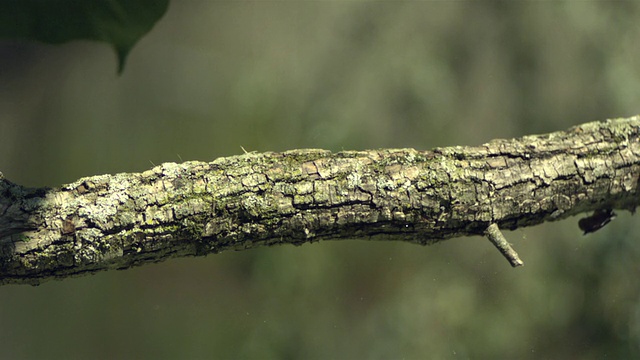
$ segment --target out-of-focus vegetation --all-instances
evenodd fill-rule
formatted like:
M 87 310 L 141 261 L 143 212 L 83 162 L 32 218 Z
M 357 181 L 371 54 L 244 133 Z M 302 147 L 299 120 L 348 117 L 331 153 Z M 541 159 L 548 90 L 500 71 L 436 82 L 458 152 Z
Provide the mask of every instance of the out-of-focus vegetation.
M 169 0 L 96 0 L 88 1 L 66 0 L 0 0 L 0 39 L 19 39 L 57 44 L 79 39 L 101 41 L 110 44 L 116 52 L 118 59 L 118 70 L 122 73 L 127 55 L 133 46 L 142 36 L 148 32 L 167 10 Z
M 175 1 L 157 26 L 134 48 L 122 77 L 116 77 L 109 48 L 81 41 L 57 47 L 3 41 L 0 48 L 0 170 L 12 181 L 32 186 L 57 185 L 86 175 L 143 170 L 164 161 L 205 160 L 243 152 L 315 147 L 334 150 L 391 147 L 429 148 L 450 145 L 477 145 L 489 140 L 559 130 L 586 121 L 636 114 L 640 91 L 639 2 L 361 2 L 357 1 L 263 2 Z M 340 359 L 439 358 L 632 358 L 640 356 L 640 286 L 634 277 L 640 269 L 637 218 L 623 212 L 614 222 L 591 236 L 582 236 L 575 219 L 506 233 L 527 265 L 513 270 L 485 238 L 454 239 L 434 246 L 358 241 L 326 242 L 296 247 L 279 247 L 177 260 L 136 269 L 47 283 L 37 288 L 10 286 L 0 288 L 0 347 L 5 358 L 260 358 Z

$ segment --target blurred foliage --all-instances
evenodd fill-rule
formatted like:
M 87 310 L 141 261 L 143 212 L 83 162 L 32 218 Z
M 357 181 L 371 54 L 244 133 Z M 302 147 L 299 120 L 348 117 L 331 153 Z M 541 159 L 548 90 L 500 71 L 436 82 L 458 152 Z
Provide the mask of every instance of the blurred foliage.
M 23 39 L 48 43 L 57 44 L 79 39 L 101 41 L 111 44 L 115 50 L 118 57 L 118 73 L 123 71 L 127 55 L 138 40 L 151 29 L 167 10 L 169 0 L 93 0 L 89 1 L 67 0 L 0 0 L 0 39 Z
M 7 42 L 0 44 L 0 168 L 11 181 L 34 186 L 57 185 L 86 175 L 143 170 L 164 161 L 202 160 L 249 151 L 318 147 L 334 150 L 391 147 L 428 148 L 451 145 L 479 145 L 489 140 L 564 129 L 583 122 L 635 114 L 640 93 L 639 2 L 342 2 L 261 2 L 177 1 L 132 53 L 123 77 L 114 76 L 103 48 L 90 43 L 72 43 L 57 47 Z M 485 238 L 456 239 L 425 248 L 403 243 L 348 241 L 268 248 L 196 258 L 181 259 L 135 269 L 49 283 L 36 288 L 0 287 L 0 345 L 6 358 L 274 358 L 336 359 L 511 358 L 635 358 L 640 356 L 640 286 L 634 277 L 640 263 L 640 242 L 634 240 L 640 229 L 626 211 L 599 232 L 583 237 L 575 219 L 506 233 L 526 264 L 513 270 Z

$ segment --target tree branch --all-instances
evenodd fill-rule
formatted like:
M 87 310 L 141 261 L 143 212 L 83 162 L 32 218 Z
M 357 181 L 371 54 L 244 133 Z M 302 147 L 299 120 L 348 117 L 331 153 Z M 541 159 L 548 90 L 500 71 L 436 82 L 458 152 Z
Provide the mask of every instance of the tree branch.
M 80 275 L 108 269 L 121 269 L 174 257 L 203 255 L 228 250 L 241 250 L 258 246 L 288 243 L 297 245 L 327 239 L 355 239 L 398 240 L 427 244 L 458 236 L 490 234 L 489 226 L 495 223 L 496 229 L 514 229 L 562 219 L 584 212 L 610 213 L 609 209 L 625 209 L 633 211 L 638 204 L 638 180 L 640 173 L 640 117 L 582 124 L 567 131 L 510 140 L 496 140 L 478 147 L 450 147 L 424 151 L 409 149 L 389 149 L 332 153 L 324 150 L 295 150 L 282 153 L 251 153 L 204 162 L 166 163 L 144 172 L 86 177 L 59 188 L 25 188 L 0 177 L 0 284 L 19 283 L 38 284 L 49 279 Z

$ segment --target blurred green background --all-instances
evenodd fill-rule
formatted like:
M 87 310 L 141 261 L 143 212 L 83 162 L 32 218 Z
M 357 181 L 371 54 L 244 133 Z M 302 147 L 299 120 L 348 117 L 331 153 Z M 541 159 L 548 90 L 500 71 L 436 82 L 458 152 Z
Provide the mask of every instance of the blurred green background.
M 132 49 L 123 76 L 116 76 L 116 59 L 108 45 L 78 41 L 59 46 L 4 41 L 0 45 L 0 169 L 11 181 L 30 186 L 56 186 L 84 176 L 145 170 L 166 161 L 205 160 L 251 151 L 280 151 L 293 148 L 360 149 L 392 147 L 427 149 L 437 146 L 482 144 L 488 140 L 561 130 L 583 122 L 637 114 L 640 91 L 640 2 L 547 1 L 543 2 L 349 1 L 173 1 L 163 19 Z M 429 247 L 389 242 L 341 241 L 269 248 L 183 259 L 122 271 L 46 283 L 38 287 L 6 286 L 0 288 L 0 354 L 6 359 L 196 359 L 465 359 L 469 358 L 570 359 L 635 358 L 640 356 L 640 285 L 635 278 L 640 269 L 639 225 L 627 211 L 602 230 L 583 238 L 574 219 L 506 233 L 527 265 L 513 270 L 487 240 L 479 237 L 455 239 Z

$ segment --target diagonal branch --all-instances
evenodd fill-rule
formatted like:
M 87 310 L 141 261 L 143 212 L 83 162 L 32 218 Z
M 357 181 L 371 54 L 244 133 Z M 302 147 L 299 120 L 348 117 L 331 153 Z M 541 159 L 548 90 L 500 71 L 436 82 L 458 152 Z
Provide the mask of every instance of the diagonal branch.
M 174 257 L 204 255 L 232 249 L 241 250 L 261 245 L 296 244 L 332 239 L 355 239 L 398 240 L 427 244 L 454 237 L 485 234 L 491 223 L 502 229 L 514 229 L 562 219 L 584 212 L 612 213 L 601 209 L 634 209 L 638 204 L 638 180 L 640 173 L 640 117 L 582 124 L 567 131 L 510 140 L 496 140 L 478 147 L 450 147 L 424 151 L 409 149 L 389 149 L 332 153 L 324 150 L 295 150 L 282 153 L 251 153 L 204 162 L 166 163 L 144 172 L 86 177 L 59 188 L 25 188 L 0 177 L 0 284 L 17 283 L 38 284 L 46 280 L 84 274 L 107 269 L 121 269 Z

